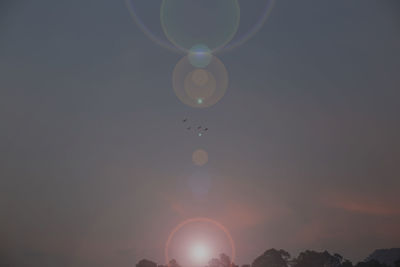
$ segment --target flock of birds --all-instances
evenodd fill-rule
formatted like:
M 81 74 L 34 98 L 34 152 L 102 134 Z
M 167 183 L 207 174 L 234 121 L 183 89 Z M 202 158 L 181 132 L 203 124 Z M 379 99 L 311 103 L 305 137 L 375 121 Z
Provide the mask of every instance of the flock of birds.
M 192 126 L 188 125 L 188 119 L 186 118 L 182 120 L 182 123 L 186 126 L 186 130 L 190 131 L 194 131 L 199 136 L 201 136 L 208 132 L 208 128 L 201 126 L 202 125 L 196 126 Z

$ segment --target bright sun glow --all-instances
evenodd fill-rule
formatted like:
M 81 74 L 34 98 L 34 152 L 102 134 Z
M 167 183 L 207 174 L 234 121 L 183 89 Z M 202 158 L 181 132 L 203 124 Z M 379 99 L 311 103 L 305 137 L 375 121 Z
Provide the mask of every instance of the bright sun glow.
M 191 257 L 196 263 L 203 264 L 207 263 L 208 260 L 210 260 L 210 253 L 209 249 L 205 244 L 199 243 L 194 245 L 191 248 Z

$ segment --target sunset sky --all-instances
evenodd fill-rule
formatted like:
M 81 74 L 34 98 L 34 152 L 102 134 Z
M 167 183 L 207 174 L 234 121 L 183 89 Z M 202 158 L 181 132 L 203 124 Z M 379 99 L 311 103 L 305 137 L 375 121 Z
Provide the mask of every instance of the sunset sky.
M 203 217 L 213 219 L 228 229 L 236 247 L 236 263 L 249 263 L 268 248 L 286 249 L 294 256 L 306 249 L 338 253 L 353 261 L 363 260 L 375 248 L 400 247 L 400 52 L 400 2 L 396 0 L 277 0 L 264 26 L 248 41 L 234 49 L 216 55 L 225 66 L 229 75 L 229 84 L 225 96 L 214 106 L 202 110 L 187 106 L 174 95 L 171 78 L 175 66 L 183 55 L 167 49 L 148 37 L 135 22 L 124 0 L 15 1 L 1 0 L 0 8 L 0 263 L 14 263 L 18 266 L 62 267 L 133 266 L 143 257 L 164 264 L 164 248 L 170 233 L 177 225 L 190 218 Z M 209 224 L 210 247 L 230 249 L 221 229 Z M 200 137 L 185 129 L 184 117 L 191 123 L 209 128 L 208 133 Z M 202 166 L 192 163 L 192 153 L 199 148 L 208 153 L 208 162 Z M 240 0 L 243 23 L 252 18 L 250 2 Z M 190 240 L 192 232 L 187 229 L 181 233 L 183 240 Z M 175 256 L 184 258 L 176 241 Z M 149 27 L 157 28 L 159 21 L 155 20 Z M 155 14 L 140 14 L 150 20 Z

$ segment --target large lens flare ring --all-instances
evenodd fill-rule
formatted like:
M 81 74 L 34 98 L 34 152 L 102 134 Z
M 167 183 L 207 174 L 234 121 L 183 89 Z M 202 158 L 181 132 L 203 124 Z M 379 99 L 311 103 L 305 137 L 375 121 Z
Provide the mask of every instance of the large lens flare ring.
M 265 0 L 265 4 L 263 8 L 261 8 L 262 12 L 261 14 L 248 30 L 241 34 L 236 33 L 231 40 L 227 43 L 211 50 L 212 54 L 217 54 L 223 52 L 230 51 L 240 46 L 246 42 L 250 39 L 260 30 L 267 20 L 275 4 L 276 0 Z M 162 36 L 156 32 L 147 24 L 151 23 L 145 23 L 142 16 L 140 16 L 140 10 L 138 10 L 136 2 L 137 0 L 125 0 L 125 3 L 128 8 L 130 14 L 136 24 L 143 33 L 150 39 L 159 45 L 173 52 L 181 54 L 187 54 L 189 51 L 185 48 L 177 46 L 168 39 L 163 32 L 163 36 Z M 157 11 L 159 15 L 161 7 Z M 161 25 L 162 23 L 160 20 L 159 22 Z M 239 4 L 239 10 L 240 8 L 240 2 Z M 159 26 L 162 28 L 162 25 Z M 160 7 L 162 3 L 161 1 Z
M 213 51 L 222 48 L 232 40 L 236 33 L 240 23 L 240 6 L 238 0 L 207 0 L 199 1 L 177 0 L 162 0 L 160 11 L 160 20 L 163 31 L 167 39 L 176 47 L 188 53 L 193 46 L 199 43 L 207 45 Z
M 232 237 L 230 233 L 226 227 L 217 221 L 214 220 L 209 218 L 203 217 L 198 217 L 194 218 L 191 218 L 186 220 L 182 222 L 173 229 L 169 235 L 165 246 L 165 250 L 164 252 L 166 264 L 170 267 L 169 261 L 170 263 L 169 250 L 170 244 L 173 239 L 174 235 L 181 229 L 187 225 L 193 223 L 202 222 L 212 224 L 224 232 L 225 235 L 229 241 L 231 249 L 231 263 L 233 263 L 235 259 L 236 255 L 236 250 L 234 242 Z
M 215 54 L 230 51 L 241 46 L 257 34 L 264 25 L 269 17 L 275 5 L 276 1 L 277 0 L 266 0 L 265 2 L 265 6 L 263 7 L 263 11 L 257 22 L 253 25 L 251 29 L 249 30 L 244 34 L 235 38 L 225 46 L 217 49 L 212 52 Z

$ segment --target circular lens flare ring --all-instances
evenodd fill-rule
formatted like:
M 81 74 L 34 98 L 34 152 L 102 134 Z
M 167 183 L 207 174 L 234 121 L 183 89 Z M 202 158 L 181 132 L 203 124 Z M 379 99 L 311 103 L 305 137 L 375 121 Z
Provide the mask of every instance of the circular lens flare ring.
M 216 54 L 230 51 L 238 47 L 239 47 L 245 43 L 257 34 L 264 25 L 269 17 L 275 5 L 276 1 L 277 0 L 267 0 L 265 6 L 264 6 L 262 14 L 258 20 L 249 31 L 248 31 L 239 38 L 235 38 L 225 46 L 217 49 L 213 50 L 213 53 Z
M 160 20 L 163 31 L 167 39 L 175 46 L 187 53 L 192 47 L 198 43 L 204 43 L 214 51 L 225 46 L 234 38 L 240 23 L 240 6 L 238 0 L 212 0 L 198 1 L 176 0 L 162 0 L 160 11 Z
M 173 229 L 169 235 L 165 246 L 164 254 L 166 263 L 168 267 L 171 267 L 170 264 L 169 250 L 170 244 L 174 236 L 180 229 L 189 224 L 198 222 L 202 222 L 209 223 L 214 225 L 222 231 L 223 231 L 228 240 L 230 244 L 231 250 L 231 266 L 234 261 L 236 256 L 236 248 L 232 237 L 230 233 L 226 227 L 217 221 L 214 220 L 209 218 L 203 217 L 198 217 L 194 218 L 188 219 L 182 222 Z
M 137 5 L 137 0 L 125 0 L 125 3 L 132 18 L 135 23 L 144 34 L 150 39 L 157 44 L 173 52 L 180 54 L 185 54 L 189 53 L 188 49 L 185 49 L 181 47 L 178 47 L 172 43 L 164 35 L 157 34 L 152 27 L 148 26 L 143 19 L 143 17 L 138 14 L 142 13 L 146 14 L 146 12 L 141 12 Z M 230 42 L 223 46 L 216 48 L 211 51 L 214 55 L 223 52 L 230 51 L 240 46 L 246 42 L 250 39 L 260 30 L 267 20 L 275 4 L 276 0 L 266 0 L 264 8 L 261 8 L 262 12 L 258 18 L 246 32 L 238 36 L 235 36 Z M 142 1 L 147 4 L 150 1 Z M 158 13 L 159 15 L 159 9 L 157 9 Z
M 215 56 L 211 55 L 211 60 L 205 68 L 199 68 L 193 66 L 188 55 L 180 60 L 176 65 L 173 71 L 172 78 L 172 83 L 174 91 L 180 101 L 189 106 L 197 108 L 206 108 L 214 105 L 222 99 L 225 94 L 229 84 L 229 76 L 225 65 Z

